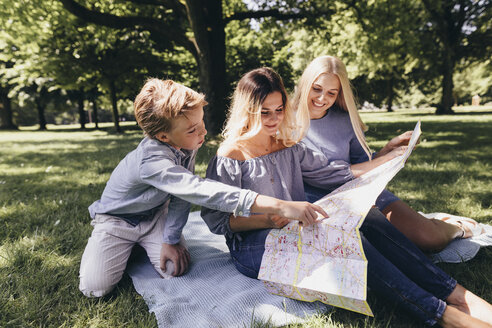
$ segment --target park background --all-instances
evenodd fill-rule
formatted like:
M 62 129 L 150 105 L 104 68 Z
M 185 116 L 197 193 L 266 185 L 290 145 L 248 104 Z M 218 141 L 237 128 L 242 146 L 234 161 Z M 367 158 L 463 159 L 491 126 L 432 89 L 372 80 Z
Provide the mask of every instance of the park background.
M 210 104 L 206 110 L 207 144 L 199 151 L 196 172 L 202 175 L 219 142 L 217 135 L 221 129 L 232 89 L 242 74 L 258 66 L 269 66 L 278 71 L 291 92 L 304 67 L 316 56 L 328 54 L 340 57 L 346 64 L 360 104 L 364 121 L 370 126 L 367 136 L 372 148 L 379 149 L 393 136 L 412 128 L 418 119 L 422 120 L 423 140 L 405 168 L 390 185 L 390 189 L 416 209 L 426 212 L 441 211 L 469 216 L 485 223 L 492 222 L 492 145 L 492 1 L 389 0 L 371 1 L 242 1 L 114 0 L 110 1 L 76 0 L 0 0 L 0 250 L 0 327 L 89 326 L 156 326 L 155 320 L 126 277 L 113 294 L 101 300 L 86 300 L 77 289 L 80 258 L 91 230 L 87 207 L 99 197 L 112 170 L 126 153 L 135 148 L 143 135 L 134 122 L 132 102 L 147 77 L 170 78 L 205 93 Z M 370 295 L 369 301 L 376 315 L 373 320 L 340 309 L 313 319 L 304 326 L 406 327 L 420 324 Z M 475 259 L 465 264 L 441 266 L 469 288 L 492 302 L 492 251 L 484 248 Z

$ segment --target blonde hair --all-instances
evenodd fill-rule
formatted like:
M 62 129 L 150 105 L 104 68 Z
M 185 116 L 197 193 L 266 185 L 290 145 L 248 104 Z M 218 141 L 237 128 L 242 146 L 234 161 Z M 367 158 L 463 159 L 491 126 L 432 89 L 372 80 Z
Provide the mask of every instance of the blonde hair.
M 300 132 L 299 140 L 305 136 L 310 126 L 310 116 L 308 104 L 308 98 L 313 84 L 320 75 L 327 74 L 332 74 L 338 77 L 341 87 L 336 100 L 335 104 L 349 113 L 350 119 L 355 135 L 371 161 L 371 150 L 366 141 L 364 135 L 368 128 L 363 122 L 358 112 L 356 103 L 345 66 L 341 60 L 336 57 L 330 56 L 322 56 L 314 59 L 305 69 L 300 79 L 296 88 L 293 100 L 293 106 L 297 109 L 296 118 L 299 126 Z
M 175 118 L 181 115 L 185 115 L 185 112 L 207 104 L 204 95 L 171 80 L 162 80 L 155 78 L 149 78 L 134 101 L 134 111 L 137 122 L 147 136 L 154 138 L 160 132 L 169 132 L 172 128 L 172 123 Z
M 233 94 L 232 101 L 225 127 L 222 134 L 224 138 L 224 143 L 233 143 L 242 140 L 248 139 L 258 134 L 261 129 L 261 114 L 262 104 L 268 95 L 277 91 L 281 93 L 284 110 L 284 118 L 279 128 L 277 136 L 277 140 L 281 141 L 286 147 L 290 147 L 296 143 L 295 124 L 295 115 L 293 111 L 281 77 L 273 70 L 267 67 L 263 67 L 251 71 L 242 76 Z

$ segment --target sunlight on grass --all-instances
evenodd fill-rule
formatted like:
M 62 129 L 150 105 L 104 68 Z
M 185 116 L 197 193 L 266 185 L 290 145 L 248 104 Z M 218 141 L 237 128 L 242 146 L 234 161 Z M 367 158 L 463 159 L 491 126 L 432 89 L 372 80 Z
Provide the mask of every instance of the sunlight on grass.
M 142 299 L 134 290 L 130 279 L 125 277 L 112 296 L 100 300 L 86 299 L 78 290 L 78 272 L 82 253 L 92 230 L 87 207 L 99 198 L 112 171 L 119 161 L 141 141 L 142 135 L 133 122 L 125 122 L 126 131 L 121 134 L 112 133 L 112 126 L 106 125 L 107 131 L 79 130 L 77 126 L 48 126 L 51 131 L 35 131 L 31 128 L 13 132 L 0 131 L 0 281 L 0 327 L 46 326 L 65 327 L 156 327 L 157 323 Z M 413 152 L 404 168 L 390 183 L 388 188 L 417 210 L 425 212 L 445 212 L 472 217 L 482 223 L 492 223 L 492 107 L 488 109 L 457 108 L 457 115 L 435 116 L 432 110 L 386 112 L 365 112 L 360 114 L 370 128 L 366 135 L 372 148 L 377 151 L 396 135 L 412 129 L 418 119 L 422 121 L 422 142 Z M 376 316 L 371 318 L 338 309 L 311 318 L 304 324 L 290 327 L 420 327 L 419 323 L 369 293 L 369 302 Z M 475 259 L 465 264 L 439 265 L 488 301 L 492 301 L 492 268 L 490 264 L 492 250 L 485 248 L 480 251 Z M 209 160 L 215 153 L 219 143 L 217 137 L 207 135 L 207 141 L 197 154 L 196 173 L 204 177 Z M 265 323 L 253 323 L 253 327 L 270 327 Z
M 57 254 L 52 250 L 43 247 L 47 242 L 49 237 L 46 235 L 38 235 L 31 237 L 26 236 L 19 240 L 14 242 L 5 243 L 0 246 L 0 267 L 10 267 L 25 261 L 34 261 L 38 259 L 42 267 L 50 269 L 60 267 L 73 265 L 75 259 L 69 257 Z

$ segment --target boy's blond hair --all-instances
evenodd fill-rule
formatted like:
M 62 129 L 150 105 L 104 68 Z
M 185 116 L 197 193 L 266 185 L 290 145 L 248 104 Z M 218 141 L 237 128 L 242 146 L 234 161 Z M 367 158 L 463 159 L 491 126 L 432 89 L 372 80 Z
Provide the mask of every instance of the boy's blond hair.
M 192 110 L 198 107 L 207 105 L 204 95 L 171 80 L 162 80 L 155 78 L 149 78 L 137 96 L 134 103 L 135 118 L 138 124 L 147 136 L 154 138 L 160 132 L 169 132 L 172 128 L 172 123 L 175 118 L 181 115 L 184 115 L 186 111 Z

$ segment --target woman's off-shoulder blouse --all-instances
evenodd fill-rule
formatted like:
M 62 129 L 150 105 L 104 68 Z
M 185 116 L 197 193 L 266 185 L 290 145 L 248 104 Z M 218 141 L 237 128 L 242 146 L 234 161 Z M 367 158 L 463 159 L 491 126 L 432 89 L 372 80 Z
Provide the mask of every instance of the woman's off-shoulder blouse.
M 350 170 L 347 162 L 338 160 L 329 162 L 326 156 L 310 149 L 301 142 L 292 146 L 266 155 L 245 160 L 237 160 L 217 155 L 212 158 L 207 169 L 206 177 L 215 180 L 238 187 L 252 190 L 261 194 L 289 201 L 306 201 L 303 181 L 313 186 L 325 189 L 329 192 L 346 182 L 354 178 Z M 231 239 L 234 234 L 230 229 L 229 220 L 230 214 L 202 207 L 201 215 L 211 231 L 216 234 L 222 234 Z

